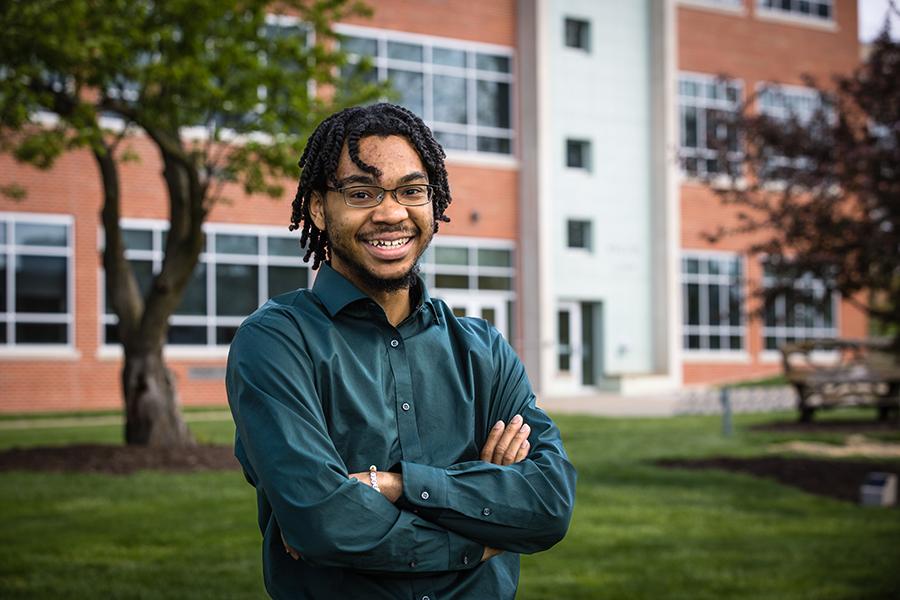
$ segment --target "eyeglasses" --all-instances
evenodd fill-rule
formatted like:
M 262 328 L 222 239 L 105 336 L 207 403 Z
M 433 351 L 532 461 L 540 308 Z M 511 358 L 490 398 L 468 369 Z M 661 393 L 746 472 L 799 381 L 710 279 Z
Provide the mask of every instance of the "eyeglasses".
M 377 186 L 351 186 L 339 188 L 328 188 L 328 191 L 341 193 L 345 202 L 349 207 L 366 208 L 377 206 L 382 202 L 387 192 L 390 192 L 399 204 L 407 206 L 421 206 L 430 202 L 433 194 L 434 186 L 427 184 L 408 184 L 391 189 L 387 189 Z

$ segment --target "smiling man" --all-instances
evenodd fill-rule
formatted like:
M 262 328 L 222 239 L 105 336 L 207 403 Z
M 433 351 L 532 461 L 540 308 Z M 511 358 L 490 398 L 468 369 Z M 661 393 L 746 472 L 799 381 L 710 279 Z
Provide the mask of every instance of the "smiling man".
M 230 348 L 227 377 L 228 397 L 237 428 L 235 452 L 258 496 L 258 521 L 263 537 L 263 570 L 267 590 L 273 598 L 379 598 L 423 600 L 458 598 L 514 598 L 518 582 L 520 554 L 545 550 L 564 537 L 574 505 L 575 471 L 567 458 L 555 424 L 537 407 L 521 362 L 500 334 L 483 319 L 457 318 L 443 301 L 431 298 L 417 271 L 417 261 L 429 244 L 451 200 L 443 151 L 421 119 L 399 106 L 381 104 L 344 110 L 323 121 L 311 136 L 300 162 L 302 173 L 292 215 L 292 229 L 302 228 L 301 242 L 318 273 L 313 287 L 274 297 L 243 323 Z

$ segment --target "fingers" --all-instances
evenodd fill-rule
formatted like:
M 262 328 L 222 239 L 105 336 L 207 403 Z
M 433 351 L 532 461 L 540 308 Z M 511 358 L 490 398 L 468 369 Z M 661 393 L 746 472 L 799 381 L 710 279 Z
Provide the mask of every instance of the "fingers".
M 480 458 L 486 462 L 491 462 L 497 444 L 506 427 L 503 421 L 498 421 L 491 430 L 483 447 Z
M 527 439 L 530 432 L 530 426 L 523 423 L 517 434 L 513 438 L 506 451 L 503 456 L 503 460 L 502 465 L 509 465 L 518 462 L 516 459 L 521 450 L 523 444 L 527 443 Z
M 526 439 L 521 444 L 514 460 L 513 463 L 517 463 L 522 461 L 528 456 L 528 452 L 530 448 L 530 442 Z
M 498 465 L 509 464 L 508 462 L 504 462 L 504 458 L 512 443 L 514 438 L 520 431 L 523 425 L 523 420 L 521 416 L 517 414 L 511 420 L 503 432 L 494 450 L 491 462 Z M 518 449 L 518 444 L 512 451 L 512 457 L 514 457 Z
M 289 545 L 284 537 L 283 533 L 281 533 L 281 539 L 283 543 L 285 550 L 294 560 L 298 560 L 300 557 L 299 553 Z

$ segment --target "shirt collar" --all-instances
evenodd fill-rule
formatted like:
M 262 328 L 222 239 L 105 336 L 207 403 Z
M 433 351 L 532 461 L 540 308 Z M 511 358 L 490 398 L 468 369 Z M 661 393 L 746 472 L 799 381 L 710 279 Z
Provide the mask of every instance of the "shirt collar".
M 370 298 L 339 272 L 335 271 L 328 263 L 321 263 L 312 290 L 325 307 L 332 318 L 351 303 Z M 420 294 L 413 312 L 424 304 L 430 309 L 436 321 L 440 323 L 439 311 L 429 293 L 424 281 L 418 276 L 418 288 Z

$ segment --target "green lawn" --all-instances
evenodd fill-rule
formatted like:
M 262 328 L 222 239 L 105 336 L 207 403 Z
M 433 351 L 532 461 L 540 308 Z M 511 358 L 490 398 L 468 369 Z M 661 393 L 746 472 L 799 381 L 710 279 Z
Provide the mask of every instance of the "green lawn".
M 580 477 L 575 515 L 567 539 L 548 552 L 524 557 L 519 599 L 811 598 L 822 599 L 900 598 L 900 509 L 865 509 L 746 476 L 725 473 L 665 470 L 648 464 L 656 458 L 762 454 L 769 443 L 801 438 L 796 434 L 750 432 L 746 426 L 777 417 L 772 415 L 737 415 L 735 436 L 723 439 L 717 417 L 682 417 L 667 419 L 611 419 L 563 416 L 556 418 Z M 0 473 L 0 598 L 262 598 L 259 539 L 253 492 L 238 472 L 174 475 L 146 472 L 131 476 Z M 0 447 L 94 441 L 113 442 L 121 436 L 119 426 L 0 430 Z M 190 424 L 201 441 L 230 442 L 233 430 L 228 422 L 199 422 Z M 838 441 L 835 433 L 803 436 L 805 440 Z M 900 441 L 900 434 L 890 433 L 878 437 Z M 856 416 L 872 418 L 870 411 Z

